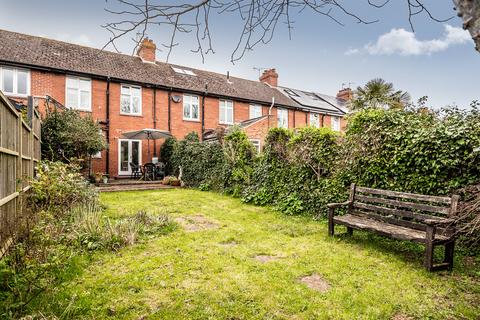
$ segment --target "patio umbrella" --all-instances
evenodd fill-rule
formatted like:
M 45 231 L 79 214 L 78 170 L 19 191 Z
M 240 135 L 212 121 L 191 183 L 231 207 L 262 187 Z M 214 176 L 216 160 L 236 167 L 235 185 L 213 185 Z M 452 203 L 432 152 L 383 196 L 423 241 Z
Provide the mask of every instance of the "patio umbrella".
M 168 131 L 153 129 L 142 129 L 140 130 L 131 131 L 123 133 L 123 136 L 129 139 L 147 140 L 147 146 L 148 144 L 147 150 L 148 158 L 150 158 L 150 154 L 149 143 L 150 140 L 154 140 L 171 137 L 173 136 Z

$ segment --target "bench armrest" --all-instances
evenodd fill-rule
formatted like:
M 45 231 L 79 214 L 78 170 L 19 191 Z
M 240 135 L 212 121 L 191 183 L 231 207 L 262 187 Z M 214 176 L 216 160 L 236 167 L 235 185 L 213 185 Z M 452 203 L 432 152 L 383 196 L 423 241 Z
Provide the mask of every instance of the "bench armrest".
M 327 204 L 327 208 L 331 208 L 332 209 L 345 206 L 349 205 L 352 202 L 348 201 L 344 201 L 346 202 L 338 203 L 333 203 Z
M 426 219 L 422 221 L 427 225 L 432 226 L 440 226 L 453 225 L 455 224 L 455 220 L 453 219 L 440 219 L 442 220 L 436 219 Z

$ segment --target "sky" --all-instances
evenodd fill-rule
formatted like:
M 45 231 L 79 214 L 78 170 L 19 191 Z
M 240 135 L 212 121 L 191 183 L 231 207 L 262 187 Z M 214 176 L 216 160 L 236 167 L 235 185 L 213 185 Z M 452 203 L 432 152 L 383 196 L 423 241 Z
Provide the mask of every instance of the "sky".
M 380 9 L 367 5 L 367 0 L 342 1 L 349 10 L 366 20 L 380 20 L 370 24 L 359 24 L 352 18 L 336 10 L 331 13 L 344 25 L 339 25 L 330 19 L 307 10 L 290 13 L 293 23 L 290 35 L 285 23 L 279 23 L 273 38 L 269 43 L 256 47 L 233 65 L 229 58 L 237 43 L 241 29 L 241 20 L 234 14 L 211 14 L 210 27 L 215 54 L 208 54 L 203 62 L 201 56 L 191 51 L 196 48 L 195 34 L 181 35 L 168 61 L 171 63 L 223 73 L 229 72 L 233 76 L 256 80 L 260 74 L 257 69 L 275 68 L 279 74 L 279 85 L 334 95 L 344 86 L 355 88 L 365 84 L 368 80 L 379 77 L 393 83 L 395 88 L 409 92 L 414 101 L 423 96 L 429 96 L 429 106 L 436 108 L 454 104 L 462 108 L 467 108 L 472 100 L 480 100 L 479 76 L 480 72 L 480 56 L 466 31 L 461 30 L 461 20 L 457 17 L 451 0 L 424 0 L 434 16 L 440 18 L 454 17 L 446 22 L 437 22 L 422 13 L 413 18 L 414 32 L 409 28 L 407 0 L 397 0 Z M 101 25 L 116 21 L 120 18 L 107 12 L 105 8 L 113 10 L 122 8 L 116 0 L 46 0 L 40 1 L 12 0 L 0 0 L 0 29 L 35 35 L 101 48 L 108 42 L 110 35 Z M 147 35 L 158 45 L 157 60 L 166 61 L 167 51 L 161 45 L 169 40 L 170 31 L 164 26 L 147 29 Z M 134 47 L 132 34 L 117 41 L 117 47 L 122 53 L 131 54 Z M 151 3 L 178 3 L 179 1 L 150 0 Z

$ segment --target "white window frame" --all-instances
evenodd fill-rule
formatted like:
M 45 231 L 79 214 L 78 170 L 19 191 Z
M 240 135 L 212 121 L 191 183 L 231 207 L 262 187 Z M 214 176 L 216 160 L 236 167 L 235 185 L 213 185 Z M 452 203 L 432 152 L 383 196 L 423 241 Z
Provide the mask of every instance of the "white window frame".
M 74 109 L 82 111 L 86 111 L 91 112 L 92 108 L 92 83 L 91 79 L 82 77 L 72 76 L 66 76 L 65 81 L 65 106 L 68 108 Z M 87 81 L 89 82 L 89 92 L 88 90 L 89 97 L 88 102 L 89 100 L 89 104 L 88 108 L 84 108 L 80 107 L 81 103 L 81 97 L 80 80 Z M 77 91 L 77 99 L 76 106 L 69 106 L 68 95 L 68 90 L 69 88 L 76 89 Z M 69 87 L 68 84 L 68 79 L 76 80 L 78 84 L 78 87 L 74 88 L 75 87 Z
M 318 113 L 311 112 L 310 115 L 310 126 L 317 128 L 320 128 L 320 116 L 322 116 Z M 315 122 L 314 119 L 315 121 L 315 116 L 317 117 Z
M 22 97 L 26 97 L 30 95 L 31 85 L 31 74 L 29 69 L 19 68 L 1 65 L 0 66 L 0 89 L 6 95 L 11 96 Z M 13 88 L 12 86 L 13 91 L 12 92 L 8 92 L 4 90 L 3 89 L 3 72 L 5 69 L 12 70 L 13 72 Z M 18 71 L 22 71 L 27 73 L 26 93 L 18 93 Z
M 336 131 L 340 131 L 341 129 L 341 121 L 340 117 L 336 116 L 331 116 L 331 126 L 332 130 Z
M 233 125 L 234 123 L 234 104 L 232 100 L 228 100 L 222 99 L 220 100 L 219 101 L 219 123 L 222 124 Z M 230 122 L 226 119 L 228 119 L 228 112 L 231 111 L 231 117 L 232 121 Z M 222 113 L 223 115 L 223 121 L 222 118 Z
M 258 154 L 259 153 L 261 152 L 261 141 L 258 139 L 250 139 L 251 144 L 252 143 L 255 148 Z
M 200 121 L 200 100 L 199 96 L 193 95 L 185 95 L 184 93 L 183 98 L 183 108 L 182 112 L 183 116 L 183 120 L 190 121 Z M 196 118 L 192 117 L 193 113 L 193 106 L 194 104 L 192 103 L 194 98 L 196 98 L 197 113 L 197 117 Z M 185 116 L 185 111 L 186 103 L 188 103 L 189 113 L 190 116 L 188 117 Z
M 280 108 L 278 108 L 277 111 L 277 127 L 282 128 L 286 128 L 287 130 L 289 126 L 288 119 L 288 109 Z M 281 119 L 281 115 L 285 115 L 285 119 Z M 283 120 L 285 120 L 285 125 L 283 124 Z
M 263 114 L 262 106 L 257 104 L 250 104 L 249 109 L 249 119 L 252 119 L 257 118 L 262 116 Z
M 142 114 L 142 96 L 143 92 L 142 89 L 144 89 L 140 86 L 133 85 L 127 84 L 121 84 L 120 91 L 120 114 L 122 115 L 137 116 L 141 116 Z M 130 95 L 129 93 L 130 99 L 130 112 L 126 112 L 122 111 L 122 105 L 121 107 L 122 99 L 122 88 L 124 88 L 126 87 L 130 88 Z M 132 112 L 133 99 L 134 95 L 132 95 L 131 90 L 132 88 L 137 89 L 139 89 L 139 109 L 137 113 Z

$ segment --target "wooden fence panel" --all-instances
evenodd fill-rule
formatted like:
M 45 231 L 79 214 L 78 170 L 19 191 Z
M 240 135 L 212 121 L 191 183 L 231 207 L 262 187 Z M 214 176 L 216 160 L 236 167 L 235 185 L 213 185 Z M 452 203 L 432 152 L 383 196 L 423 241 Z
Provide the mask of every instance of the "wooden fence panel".
M 29 228 L 29 220 L 33 218 L 29 215 L 24 203 L 25 193 L 29 190 L 28 181 L 35 175 L 35 168 L 40 158 L 40 117 L 38 112 L 33 108 L 33 104 L 29 102 L 28 119 L 24 120 L 22 114 L 18 112 L 10 101 L 0 91 L 0 259 L 18 235 L 19 236 Z

